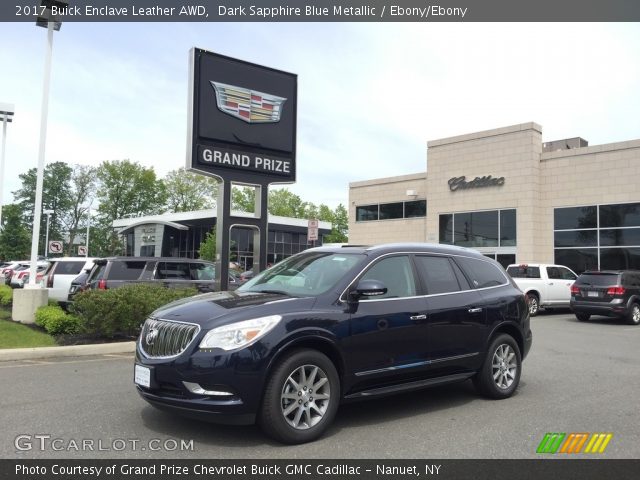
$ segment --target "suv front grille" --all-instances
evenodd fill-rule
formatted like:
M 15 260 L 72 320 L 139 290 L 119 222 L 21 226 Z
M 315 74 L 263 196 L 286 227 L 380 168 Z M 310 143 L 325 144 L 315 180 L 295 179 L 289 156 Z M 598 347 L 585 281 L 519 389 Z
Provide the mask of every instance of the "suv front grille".
M 168 321 L 151 319 L 147 319 L 142 329 L 140 340 L 140 345 L 142 350 L 148 357 L 157 358 L 165 358 L 177 356 L 183 352 L 195 337 L 199 331 L 199 325 Z

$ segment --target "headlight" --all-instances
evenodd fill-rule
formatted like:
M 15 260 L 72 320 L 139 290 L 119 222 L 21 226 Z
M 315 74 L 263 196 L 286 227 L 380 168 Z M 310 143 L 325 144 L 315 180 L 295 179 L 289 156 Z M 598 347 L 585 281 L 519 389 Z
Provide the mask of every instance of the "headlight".
M 282 318 L 279 314 L 270 316 L 264 317 L 238 322 L 215 328 L 209 331 L 202 340 L 199 347 L 203 349 L 219 348 L 225 350 L 232 350 L 245 347 L 256 341 L 275 327 Z

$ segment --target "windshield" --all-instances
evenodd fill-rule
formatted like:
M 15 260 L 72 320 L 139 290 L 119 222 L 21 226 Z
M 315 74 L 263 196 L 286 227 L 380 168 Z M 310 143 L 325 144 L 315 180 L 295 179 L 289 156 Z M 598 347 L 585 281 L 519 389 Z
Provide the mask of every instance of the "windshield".
M 293 296 L 316 296 L 329 290 L 348 274 L 357 265 L 364 259 L 364 255 L 321 252 L 310 252 L 296 255 L 285 260 L 258 275 L 239 288 L 239 291 L 252 292 L 280 293 Z

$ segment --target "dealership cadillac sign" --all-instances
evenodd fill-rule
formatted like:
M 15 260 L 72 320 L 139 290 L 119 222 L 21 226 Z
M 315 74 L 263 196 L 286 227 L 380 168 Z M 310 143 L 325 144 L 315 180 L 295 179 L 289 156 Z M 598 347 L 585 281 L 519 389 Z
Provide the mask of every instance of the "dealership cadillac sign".
M 296 75 L 194 48 L 191 52 L 190 85 L 189 140 L 186 165 L 188 169 L 236 182 L 245 182 L 254 184 L 287 183 L 295 182 L 297 79 Z
M 472 180 L 467 181 L 465 176 L 453 177 L 448 180 L 448 184 L 451 191 L 470 189 L 475 188 L 480 188 L 505 185 L 505 177 L 499 177 L 495 178 L 490 175 L 476 178 Z

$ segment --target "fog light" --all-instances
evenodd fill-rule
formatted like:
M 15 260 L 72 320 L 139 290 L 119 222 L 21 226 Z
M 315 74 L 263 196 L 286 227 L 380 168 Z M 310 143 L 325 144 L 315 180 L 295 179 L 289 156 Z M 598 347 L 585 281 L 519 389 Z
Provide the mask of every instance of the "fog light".
M 199 395 L 216 396 L 234 396 L 233 392 L 222 390 L 206 390 L 197 383 L 183 381 L 184 386 L 188 389 L 191 393 Z

